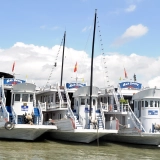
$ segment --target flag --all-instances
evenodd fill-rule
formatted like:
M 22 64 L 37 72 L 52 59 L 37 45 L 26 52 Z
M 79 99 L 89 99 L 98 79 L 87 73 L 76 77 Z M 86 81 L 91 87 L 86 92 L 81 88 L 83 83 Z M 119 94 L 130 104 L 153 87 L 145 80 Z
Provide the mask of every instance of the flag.
M 15 64 L 15 60 L 12 66 L 12 73 L 14 70 Z
M 125 78 L 128 78 L 127 73 L 124 67 L 124 70 Z
M 74 72 L 78 71 L 77 70 L 77 61 L 74 68 Z
M 82 82 L 84 82 L 84 78 L 82 78 Z
M 27 83 L 28 76 L 27 74 L 26 77 L 26 81 Z
M 122 80 L 121 76 L 119 79 L 120 80 Z

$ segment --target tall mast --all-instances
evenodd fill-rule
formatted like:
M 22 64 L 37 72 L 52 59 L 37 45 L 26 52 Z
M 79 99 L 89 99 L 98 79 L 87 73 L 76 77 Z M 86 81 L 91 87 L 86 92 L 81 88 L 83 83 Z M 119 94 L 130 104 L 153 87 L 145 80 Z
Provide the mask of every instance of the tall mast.
M 90 109 L 89 116 L 91 117 L 92 102 L 92 87 L 93 83 L 92 85 L 93 79 L 93 65 L 94 51 L 95 36 L 96 24 L 97 12 L 97 8 L 95 11 L 94 25 L 93 36 L 92 46 L 92 50 L 91 65 L 91 69 L 90 84 Z
M 64 56 L 65 42 L 66 32 L 65 30 L 64 35 L 63 48 L 62 61 L 61 75 L 61 79 L 60 86 L 62 86 L 63 72 L 63 68 Z

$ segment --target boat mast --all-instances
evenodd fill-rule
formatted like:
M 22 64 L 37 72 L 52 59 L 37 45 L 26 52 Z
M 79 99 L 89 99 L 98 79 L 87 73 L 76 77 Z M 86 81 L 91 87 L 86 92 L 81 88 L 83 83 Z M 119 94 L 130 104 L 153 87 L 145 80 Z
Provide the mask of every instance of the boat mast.
M 97 12 L 97 8 L 95 11 L 94 25 L 93 36 L 92 46 L 92 50 L 91 65 L 91 69 L 90 84 L 90 105 L 89 116 L 91 117 L 92 102 L 92 87 L 93 83 L 92 85 L 93 79 L 93 64 L 94 52 L 94 48 L 95 36 L 96 24 Z
M 63 48 L 62 61 L 61 75 L 60 87 L 61 86 L 62 86 L 63 73 L 63 69 L 64 55 L 65 43 L 66 31 L 64 33 Z

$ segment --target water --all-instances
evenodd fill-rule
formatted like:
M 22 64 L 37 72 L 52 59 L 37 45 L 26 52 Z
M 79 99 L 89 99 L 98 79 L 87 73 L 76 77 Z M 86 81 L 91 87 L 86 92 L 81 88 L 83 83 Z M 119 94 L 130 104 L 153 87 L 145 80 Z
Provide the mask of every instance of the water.
M 129 160 L 159 160 L 160 158 L 160 149 L 156 146 L 137 145 L 125 144 L 120 144 L 108 143 L 100 141 L 98 146 L 97 147 L 97 142 L 94 142 L 90 144 L 74 143 L 66 142 L 62 141 L 58 141 L 42 140 L 31 142 L 18 141 L 0 140 L 0 160 L 9 160 L 7 159 L 14 160 L 68 160 Z

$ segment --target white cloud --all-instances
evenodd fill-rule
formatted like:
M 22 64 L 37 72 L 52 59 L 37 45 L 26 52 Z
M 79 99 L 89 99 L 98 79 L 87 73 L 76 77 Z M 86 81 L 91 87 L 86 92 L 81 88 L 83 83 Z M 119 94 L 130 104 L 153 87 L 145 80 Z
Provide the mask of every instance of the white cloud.
M 126 30 L 122 35 L 122 36 L 117 39 L 116 40 L 113 44 L 114 46 L 118 46 L 123 44 L 135 38 L 136 38 L 140 37 L 144 35 L 148 32 L 148 27 L 141 25 L 143 24 L 139 24 L 137 25 L 133 25 L 131 26 L 127 29 Z
M 56 57 L 60 46 L 53 46 L 52 48 L 48 48 L 43 46 L 36 46 L 32 44 L 25 44 L 21 42 L 17 42 L 13 47 L 7 49 L 3 49 L 0 53 L 0 61 L 1 65 L 0 72 L 6 72 L 11 73 L 12 65 L 15 60 L 15 73 L 21 74 L 16 76 L 16 78 L 25 79 L 28 75 L 28 82 L 34 81 L 38 86 L 42 86 L 46 85 L 48 78 L 51 73 L 52 68 L 55 62 Z M 160 58 L 156 59 L 138 55 L 133 52 L 130 56 L 126 56 L 116 52 L 114 53 L 110 53 L 105 56 L 106 63 L 108 68 L 108 73 L 110 84 L 116 86 L 119 81 L 120 77 L 124 78 L 124 66 L 126 70 L 129 78 L 129 79 L 133 79 L 134 72 L 137 77 L 137 81 L 142 83 L 146 86 L 160 86 L 159 79 L 160 71 L 159 66 L 160 62 Z M 90 80 L 90 58 L 86 52 L 82 51 L 78 51 L 72 48 L 65 48 L 64 68 L 63 83 L 75 81 L 72 77 L 76 77 L 76 74 L 81 78 L 84 78 L 84 80 L 89 86 Z M 97 56 L 94 60 L 94 71 L 93 75 L 94 79 L 93 81 L 94 85 L 101 87 L 105 87 L 106 81 L 104 74 L 104 68 L 103 61 L 101 56 Z M 57 58 L 57 67 L 53 69 L 53 72 L 49 84 L 53 84 L 61 81 L 60 80 L 61 71 L 62 47 Z M 73 71 L 76 61 L 78 64 L 78 70 L 75 74 Z M 79 82 L 83 82 L 80 79 Z
M 148 32 L 148 28 L 147 27 L 142 25 L 143 24 L 139 24 L 137 25 L 133 25 L 128 28 L 122 36 L 122 38 L 135 37 L 139 37 L 144 35 Z
M 83 28 L 82 31 L 83 32 L 85 32 L 91 29 L 93 27 L 91 26 L 87 26 Z
M 151 80 L 150 79 L 148 83 L 150 87 L 156 87 L 160 88 L 160 76 L 158 76 L 156 77 Z
M 136 9 L 136 5 L 130 5 L 129 7 L 124 10 L 127 12 L 132 12 Z

